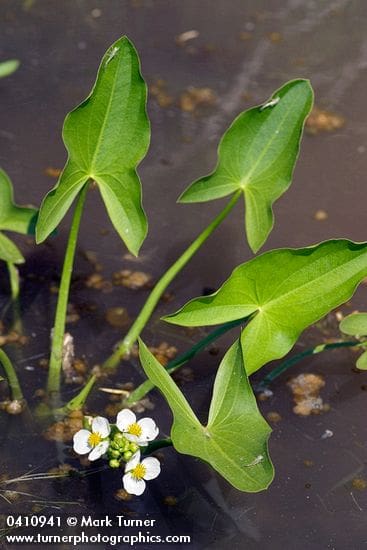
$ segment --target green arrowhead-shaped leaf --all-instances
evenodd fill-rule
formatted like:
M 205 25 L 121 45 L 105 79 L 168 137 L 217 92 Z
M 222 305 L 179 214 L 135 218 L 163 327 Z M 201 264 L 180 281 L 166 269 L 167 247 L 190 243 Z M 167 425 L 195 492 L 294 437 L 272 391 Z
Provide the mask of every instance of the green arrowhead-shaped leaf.
M 239 319 L 253 313 L 252 318 L 242 332 L 241 339 L 245 365 L 248 375 L 256 371 L 271 360 L 279 359 L 289 352 L 303 330 L 308 326 L 314 323 L 334 308 L 347 301 L 352 295 L 357 285 L 367 275 L 367 243 L 355 243 L 345 240 L 332 240 L 305 249 L 282 249 L 268 252 L 236 268 L 228 279 L 218 291 L 210 296 L 198 298 L 189 302 L 178 312 L 165 318 L 169 322 L 186 326 L 213 325 Z
M 348 335 L 352 335 L 358 338 L 362 336 L 367 336 L 367 313 L 354 313 L 347 316 L 340 322 L 339 327 L 342 332 Z M 366 351 L 360 355 L 356 362 L 356 367 L 361 370 L 367 370 L 367 351 Z
M 108 49 L 102 60 L 93 90 L 86 100 L 70 113 L 66 117 L 63 129 L 63 139 L 69 155 L 67 163 L 55 188 L 49 192 L 42 204 L 36 231 L 37 241 L 41 242 L 52 232 L 62 219 L 76 196 L 89 179 L 96 181 L 113 225 L 132 253 L 137 254 L 147 232 L 147 220 L 141 204 L 141 187 L 136 168 L 147 152 L 150 136 L 150 126 L 146 111 L 147 88 L 140 72 L 139 58 L 132 44 L 126 37 L 122 37 Z
M 14 243 L 7 237 L 0 232 L 0 258 L 1 260 L 15 264 L 22 263 L 24 262 L 24 258 L 20 251 Z
M 2 78 L 10 75 L 15 72 L 18 68 L 20 64 L 18 60 L 8 60 L 0 63 L 0 78 Z
M 340 322 L 339 327 L 342 332 L 349 335 L 358 336 L 367 336 L 367 313 L 354 313 L 347 316 Z
M 140 340 L 140 358 L 146 374 L 154 385 L 158 387 L 164 395 L 172 411 L 174 418 L 171 434 L 173 444 L 178 452 L 197 457 L 207 462 L 238 490 L 249 492 L 256 492 L 264 489 L 272 482 L 274 471 L 268 455 L 267 443 L 271 430 L 259 411 L 243 365 L 241 347 L 238 341 L 228 350 L 219 367 L 215 381 L 207 425 L 201 424 L 182 393 L 166 370 L 155 358 Z
M 12 185 L 10 179 L 4 171 L 0 168 L 0 230 L 8 230 L 24 234 L 31 233 L 34 225 L 34 221 L 37 213 L 36 209 L 28 207 L 20 207 L 14 203 Z M 15 264 L 24 262 L 24 258 L 15 244 L 7 237 L 0 232 L 0 259 Z
M 14 203 L 12 183 L 6 173 L 0 168 L 0 230 L 8 230 L 24 234 L 28 234 L 32 232 L 33 225 L 37 213 L 36 209 L 29 207 L 20 207 Z
M 240 114 L 225 133 L 218 147 L 218 165 L 213 173 L 194 182 L 179 198 L 179 202 L 202 202 L 226 196 L 240 190 L 244 193 L 246 208 L 245 222 L 247 238 L 251 248 L 255 253 L 264 244 L 274 224 L 272 205 L 290 186 L 294 166 L 298 155 L 300 141 L 305 120 L 310 111 L 313 101 L 313 92 L 308 80 L 293 80 L 275 92 L 265 105 L 253 108 Z

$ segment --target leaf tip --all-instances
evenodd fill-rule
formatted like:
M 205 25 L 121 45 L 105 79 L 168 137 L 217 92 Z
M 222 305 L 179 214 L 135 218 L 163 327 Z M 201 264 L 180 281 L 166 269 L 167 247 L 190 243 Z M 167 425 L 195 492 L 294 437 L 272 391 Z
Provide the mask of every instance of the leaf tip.
M 189 195 L 188 195 L 185 190 L 178 198 L 176 202 L 179 204 L 186 204 L 194 202 L 194 201 L 191 200 Z
M 161 320 L 168 323 L 173 324 L 177 324 L 174 319 L 175 317 L 175 313 L 167 315 L 161 317 L 160 320 Z
M 37 245 L 42 243 L 47 237 L 47 235 L 43 228 L 39 225 L 39 222 L 37 222 L 35 229 L 35 241 Z

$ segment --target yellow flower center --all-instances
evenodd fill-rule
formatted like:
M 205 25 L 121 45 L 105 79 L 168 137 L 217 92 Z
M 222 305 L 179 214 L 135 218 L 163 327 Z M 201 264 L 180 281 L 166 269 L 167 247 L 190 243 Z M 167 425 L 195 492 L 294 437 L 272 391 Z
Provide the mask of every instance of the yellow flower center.
M 100 433 L 96 432 L 92 432 L 88 439 L 88 442 L 91 447 L 96 447 L 102 440 Z
M 139 437 L 142 435 L 142 429 L 138 423 L 134 423 L 130 425 L 129 425 L 127 429 L 127 432 L 131 435 L 133 435 Z
M 144 465 L 140 463 L 132 470 L 131 475 L 137 480 L 143 479 L 146 473 L 146 469 Z

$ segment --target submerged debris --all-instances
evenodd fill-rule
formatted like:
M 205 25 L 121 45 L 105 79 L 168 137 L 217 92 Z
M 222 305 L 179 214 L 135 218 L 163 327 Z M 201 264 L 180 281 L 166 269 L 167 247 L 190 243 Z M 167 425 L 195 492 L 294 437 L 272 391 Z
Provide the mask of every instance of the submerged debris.
M 137 290 L 143 288 L 151 288 L 150 284 L 152 280 L 152 276 L 150 274 L 140 271 L 133 271 L 125 269 L 113 274 L 113 284 L 116 286 L 123 286 L 129 288 L 133 290 Z
M 269 411 L 266 416 L 269 421 L 269 422 L 276 423 L 280 422 L 282 419 L 281 415 L 278 412 L 274 411 Z
M 131 383 L 126 383 L 119 389 L 115 389 L 116 394 L 109 389 L 110 397 L 110 402 L 105 408 L 105 414 L 108 416 L 115 416 L 121 409 L 121 398 L 123 399 L 128 397 L 134 389 L 134 385 Z M 140 400 L 128 406 L 130 409 L 139 414 L 144 412 L 147 410 L 153 410 L 155 407 L 154 403 L 151 401 L 149 397 L 145 397 Z M 101 391 L 106 391 L 108 388 L 100 388 Z
M 176 357 L 178 351 L 176 347 L 169 344 L 164 341 L 157 346 L 159 347 L 149 346 L 148 348 L 158 361 L 165 367 L 168 363 L 170 361 Z M 131 354 L 134 357 L 139 357 L 138 347 L 134 346 L 132 349 Z
M 265 388 L 260 394 L 259 392 L 258 399 L 260 401 L 265 401 L 272 397 L 273 395 L 273 391 L 267 388 Z
M 320 375 L 309 373 L 303 373 L 293 378 L 287 383 L 293 394 L 293 399 L 296 404 L 292 411 L 301 416 L 308 416 L 311 414 L 319 414 L 328 410 L 329 410 L 329 405 L 323 403 L 322 399 L 319 395 L 321 388 L 324 387 L 325 383 L 323 379 Z
M 157 79 L 149 88 L 150 95 L 155 99 L 160 107 L 165 108 L 172 106 L 174 102 L 174 97 L 167 92 L 166 82 L 162 79 Z
M 317 107 L 314 107 L 306 121 L 305 126 L 306 130 L 312 135 L 316 135 L 323 132 L 332 132 L 343 127 L 345 124 L 345 118 L 339 115 L 327 110 L 323 110 Z
M 155 407 L 154 403 L 151 401 L 149 397 L 145 397 L 140 400 L 134 403 L 130 406 L 131 410 L 132 410 L 137 413 L 140 414 L 146 411 L 147 410 L 153 410 Z
M 54 441 L 68 442 L 72 440 L 74 434 L 79 430 L 83 428 L 83 413 L 80 409 L 76 411 L 73 411 L 64 419 L 53 424 L 47 428 L 43 435 L 47 440 Z
M 211 106 L 215 104 L 217 100 L 217 97 L 215 93 L 212 89 L 208 87 L 198 88 L 190 86 L 183 92 L 180 96 L 179 104 L 182 111 L 193 113 L 199 106 Z
M 190 30 L 184 32 L 177 36 L 176 36 L 175 40 L 176 44 L 180 46 L 184 46 L 187 42 L 194 39 L 198 37 L 200 33 L 196 30 Z
M 123 307 L 112 307 L 107 309 L 105 317 L 107 322 L 113 327 L 118 328 L 123 328 L 130 325 L 131 321 L 127 309 Z
M 62 369 L 65 377 L 65 381 L 69 381 L 73 376 L 74 372 L 73 368 L 73 364 L 75 352 L 74 347 L 74 340 L 72 335 L 68 332 L 64 334 L 62 354 Z
M 246 41 L 251 40 L 253 35 L 252 32 L 246 31 L 241 31 L 239 35 L 239 39 L 242 41 Z
M 328 214 L 325 210 L 321 209 L 318 209 L 314 214 L 314 216 L 313 216 L 316 221 L 324 221 L 328 219 Z
M 163 502 L 166 506 L 176 506 L 178 502 L 178 498 L 172 495 L 168 495 L 164 497 Z
M 111 282 L 104 278 L 102 274 L 98 272 L 96 272 L 92 274 L 86 279 L 85 284 L 88 288 L 91 288 L 105 292 L 109 292 L 112 290 L 112 286 Z
M 172 375 L 173 378 L 178 385 L 182 385 L 188 382 L 192 382 L 195 378 L 194 371 L 191 367 L 185 366 L 184 366 L 175 371 Z
M 67 307 L 67 310 L 66 323 L 69 324 L 75 323 L 80 320 L 80 316 L 75 305 L 71 303 L 69 303 Z
M 367 489 L 367 480 L 363 478 L 354 478 L 352 481 L 352 486 L 353 488 L 361 491 Z
M 62 171 L 63 170 L 58 168 L 52 167 L 46 167 L 44 171 L 45 175 L 46 175 L 53 178 L 57 178 L 61 175 Z
M 0 321 L 0 347 L 5 346 L 3 345 L 14 343 L 22 345 L 26 345 L 30 339 L 26 336 L 21 334 L 15 330 L 11 330 L 7 333 L 5 332 L 5 328 L 4 324 Z
M 324 439 L 328 439 L 332 437 L 333 437 L 334 434 L 332 430 L 328 429 L 326 429 L 324 433 L 321 435 L 321 439 L 326 440 Z
M 276 31 L 268 34 L 267 37 L 273 44 L 277 44 L 282 42 L 283 40 L 283 36 L 280 32 L 276 32 Z
M 97 254 L 95 251 L 87 250 L 83 252 L 83 255 L 87 262 L 92 265 L 92 266 L 96 272 L 100 272 L 103 268 L 103 266 L 98 260 Z
M 26 406 L 26 401 L 24 400 L 7 400 L 0 403 L 0 410 L 2 410 L 11 415 L 16 415 L 21 414 L 24 410 Z
M 132 499 L 133 497 L 133 495 L 129 494 L 125 489 L 121 488 L 114 493 L 114 498 L 119 501 L 128 501 Z

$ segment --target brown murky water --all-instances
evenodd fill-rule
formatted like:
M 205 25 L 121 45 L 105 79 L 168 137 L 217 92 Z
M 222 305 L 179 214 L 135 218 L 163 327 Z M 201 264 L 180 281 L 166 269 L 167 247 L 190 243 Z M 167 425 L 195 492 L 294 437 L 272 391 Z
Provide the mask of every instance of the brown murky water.
M 55 180 L 45 174 L 46 167 L 62 168 L 65 158 L 60 132 L 63 118 L 90 90 L 101 55 L 116 38 L 125 33 L 133 40 L 141 56 L 143 73 L 156 97 L 149 100 L 149 112 L 152 123 L 152 146 L 140 169 L 151 230 L 138 264 L 124 258 L 125 250 L 120 240 L 113 234 L 97 193 L 90 193 L 80 238 L 80 251 L 95 250 L 107 280 L 119 269 L 140 269 L 157 277 L 222 207 L 216 202 L 200 205 L 175 205 L 176 198 L 189 182 L 214 168 L 218 138 L 237 112 L 263 101 L 289 78 L 310 77 L 316 96 L 316 104 L 345 118 L 345 126 L 332 131 L 305 136 L 292 188 L 276 205 L 276 226 L 265 248 L 308 245 L 334 236 L 366 241 L 365 173 L 367 165 L 367 136 L 365 96 L 367 85 L 367 4 L 361 0 L 309 0 L 216 0 L 119 0 L 100 1 L 0 0 L 0 59 L 18 57 L 23 65 L 14 76 L 0 81 L 0 164 L 14 180 L 17 201 L 38 203 Z M 292 412 L 292 398 L 285 376 L 272 385 L 273 396 L 261 405 L 264 414 L 277 412 L 282 418 L 275 425 L 270 447 L 277 478 L 267 492 L 255 495 L 241 494 L 199 462 L 167 449 L 161 478 L 150 484 L 144 498 L 119 503 L 112 494 L 121 486 L 120 475 L 110 471 L 64 482 L 37 481 L 15 486 L 18 490 L 35 496 L 20 495 L 14 505 L 0 499 L 1 514 L 29 512 L 36 506 L 47 513 L 129 514 L 157 519 L 159 534 L 192 534 L 192 548 L 235 549 L 361 549 L 367 544 L 366 523 L 367 491 L 358 480 L 367 480 L 366 375 L 352 372 L 354 354 L 344 350 L 308 359 L 294 368 L 294 373 L 313 372 L 325 375 L 326 384 L 320 393 L 331 409 L 319 416 L 299 417 Z M 56 300 L 49 288 L 57 282 L 68 225 L 65 221 L 58 237 L 38 248 L 21 241 L 29 262 L 22 268 L 24 328 L 31 341 L 22 348 L 9 347 L 29 396 L 41 385 L 45 375 L 38 363 L 46 354 Z M 153 346 L 166 339 L 183 351 L 192 341 L 185 333 L 158 323 L 159 316 L 201 293 L 203 287 L 217 287 L 238 263 L 251 257 L 243 236 L 242 207 L 238 207 L 172 286 L 175 301 L 161 305 L 144 337 Z M 127 307 L 130 315 L 136 314 L 147 293 L 119 287 L 108 293 L 85 287 L 84 281 L 94 270 L 80 252 L 77 259 L 71 299 L 82 319 L 69 327 L 75 336 L 77 357 L 85 357 L 90 367 L 104 359 L 121 332 L 105 323 L 106 309 L 117 305 Z M 45 471 L 65 461 L 76 465 L 67 448 L 41 440 L 28 416 L 10 418 L 1 414 L 1 468 L 9 476 L 14 477 L 30 470 Z M 182 386 L 198 412 L 205 415 L 217 358 L 205 352 L 194 362 L 195 378 Z M 218 100 L 193 109 L 192 95 L 181 96 L 189 87 L 210 88 L 209 96 Z M 153 393 L 154 413 L 164 432 L 169 430 L 170 420 L 162 398 Z M 112 382 L 138 380 L 135 366 L 124 364 Z M 299 350 L 319 341 L 326 335 L 314 328 L 301 338 Z M 362 286 L 352 306 L 366 310 L 366 289 Z M 193 29 L 197 37 L 177 45 L 176 36 Z M 2 270 L 0 304 L 6 306 L 6 275 Z M 91 413 L 103 410 L 106 398 L 98 397 L 91 406 Z M 230 338 L 219 342 L 222 353 Z M 321 438 L 328 429 L 334 436 Z M 328 215 L 314 215 L 321 209 Z

